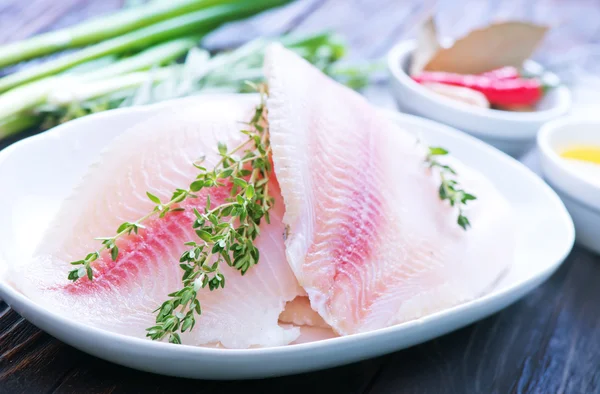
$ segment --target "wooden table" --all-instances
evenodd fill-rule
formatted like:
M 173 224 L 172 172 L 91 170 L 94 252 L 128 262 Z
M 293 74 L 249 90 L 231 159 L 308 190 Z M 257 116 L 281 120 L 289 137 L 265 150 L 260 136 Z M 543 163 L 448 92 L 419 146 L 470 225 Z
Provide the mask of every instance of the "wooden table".
M 382 357 L 346 366 L 308 374 L 257 381 L 235 382 L 205 382 L 171 378 L 135 371 L 94 358 L 56 340 L 24 320 L 4 303 L 0 304 L 0 393 L 88 393 L 241 392 L 416 393 L 600 393 L 600 258 L 576 246 L 563 266 L 544 284 L 517 303 L 491 317 L 453 333 L 413 348 Z M 399 39 L 412 36 L 420 20 L 436 7 L 442 34 L 456 35 L 491 21 L 512 18 L 557 24 L 535 57 L 557 72 L 575 89 L 576 111 L 592 111 L 600 91 L 595 75 L 600 75 L 600 2 L 593 0 L 564 1 L 558 0 L 483 1 L 355 0 L 300 0 L 293 4 L 240 26 L 228 28 L 216 35 L 211 42 L 221 43 L 234 37 L 248 39 L 262 33 L 276 31 L 312 31 L 328 28 L 343 34 L 350 43 L 354 59 L 380 57 Z M 0 0 L 0 41 L 11 41 L 43 31 L 72 24 L 85 18 L 108 12 L 122 5 L 120 0 L 30 0 Z M 383 85 L 370 91 L 369 96 L 380 105 L 394 106 Z M 535 169 L 537 164 L 535 151 L 522 159 Z

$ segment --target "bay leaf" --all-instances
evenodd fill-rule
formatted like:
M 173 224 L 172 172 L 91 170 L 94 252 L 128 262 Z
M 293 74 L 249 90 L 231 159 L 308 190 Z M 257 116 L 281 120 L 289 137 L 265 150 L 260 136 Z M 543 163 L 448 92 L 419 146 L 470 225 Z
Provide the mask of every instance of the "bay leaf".
M 427 71 L 441 71 L 465 74 L 476 74 L 486 72 L 500 67 L 507 66 L 521 67 L 524 61 L 530 57 L 541 42 L 550 27 L 525 22 L 509 21 L 507 22 L 495 23 L 483 28 L 474 30 L 465 36 L 455 41 L 451 47 L 441 48 L 432 56 L 423 69 Z

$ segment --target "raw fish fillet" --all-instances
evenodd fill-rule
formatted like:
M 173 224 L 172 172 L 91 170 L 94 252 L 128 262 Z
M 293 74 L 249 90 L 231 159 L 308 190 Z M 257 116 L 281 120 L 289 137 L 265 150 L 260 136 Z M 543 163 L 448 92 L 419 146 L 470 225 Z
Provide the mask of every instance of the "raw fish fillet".
M 69 262 L 80 259 L 101 245 L 94 237 L 114 235 L 118 225 L 124 221 L 133 221 L 151 211 L 155 205 L 146 196 L 147 190 L 167 202 L 175 188 L 186 188 L 199 172 L 192 164 L 202 155 L 206 155 L 205 167 L 210 168 L 220 159 L 217 152 L 217 141 L 225 142 L 231 149 L 243 142 L 240 122 L 250 120 L 258 96 L 211 95 L 180 101 L 132 128 L 111 143 L 71 196 L 63 205 L 32 259 L 15 276 L 18 287 L 30 298 L 52 311 L 90 325 L 123 334 L 145 338 L 145 329 L 154 325 L 154 309 L 167 299 L 167 294 L 181 288 L 182 271 L 179 265 L 179 257 L 185 249 L 184 242 L 199 239 L 192 230 L 193 215 L 191 205 L 203 208 L 207 193 L 200 193 L 200 198 L 186 200 L 186 211 L 169 214 L 162 219 L 149 219 L 140 233 L 117 240 L 121 254 L 115 264 L 105 253 L 95 264 L 95 278 L 92 283 L 85 277 L 73 284 L 67 280 Z M 193 330 L 181 336 L 183 344 L 241 348 L 275 346 L 288 344 L 298 338 L 300 331 L 295 327 L 281 328 L 277 320 L 286 303 L 302 293 L 284 255 L 282 214 L 284 209 L 276 180 L 272 180 L 269 189 L 277 200 L 271 214 L 271 224 L 262 223 L 257 245 L 260 251 L 261 261 L 242 277 L 239 272 L 225 265 L 222 271 L 226 278 L 226 288 L 211 292 L 207 288 L 198 293 L 203 310 Z M 229 193 L 227 186 L 210 191 L 213 207 Z
M 301 295 L 286 304 L 284 311 L 279 316 L 280 325 L 284 327 L 299 327 L 301 334 L 292 344 L 297 344 L 313 342 L 333 338 L 338 336 L 326 322 L 322 319 L 320 315 L 311 308 L 309 298 L 305 295 Z
M 314 342 L 328 339 L 335 338 L 339 336 L 329 327 L 328 328 L 312 326 L 299 326 L 300 331 L 301 333 L 299 337 L 289 345 L 291 345 Z M 295 327 L 294 325 L 289 327 Z
M 316 311 L 311 308 L 309 299 L 305 296 L 299 296 L 287 303 L 284 311 L 280 314 L 279 319 L 280 322 L 285 323 L 292 324 L 296 326 L 306 326 L 324 328 L 330 328 L 329 326 Z
M 459 174 L 458 180 L 465 190 L 477 196 L 466 212 L 473 226 L 466 232 L 456 224 L 457 210 L 438 198 L 439 174 L 425 166 L 426 147 L 411 134 L 394 123 L 382 112 L 373 107 L 359 94 L 331 80 L 310 64 L 276 43 L 268 48 L 265 65 L 270 94 L 268 104 L 273 158 L 285 205 L 286 253 L 288 261 L 300 283 L 309 296 L 311 305 L 338 334 L 345 335 L 373 330 L 416 319 L 476 298 L 492 287 L 513 262 L 514 228 L 510 205 L 483 175 L 451 158 L 446 160 Z

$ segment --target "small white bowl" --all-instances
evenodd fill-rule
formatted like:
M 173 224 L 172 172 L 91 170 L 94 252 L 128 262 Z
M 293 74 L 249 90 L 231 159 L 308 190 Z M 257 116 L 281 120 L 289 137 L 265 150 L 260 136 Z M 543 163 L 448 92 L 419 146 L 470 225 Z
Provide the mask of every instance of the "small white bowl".
M 600 254 L 600 184 L 592 182 L 579 173 L 564 159 L 560 155 L 559 151 L 572 145 L 591 145 L 600 146 L 600 117 L 595 118 L 585 117 L 573 117 L 567 116 L 548 123 L 543 126 L 538 134 L 537 143 L 540 153 L 540 162 L 544 178 L 562 199 L 574 222 L 576 233 L 576 242 L 581 245 L 595 252 Z
M 402 41 L 390 50 L 387 57 L 388 71 L 391 75 L 391 90 L 401 110 L 441 122 L 468 133 L 486 142 L 512 156 L 518 156 L 527 152 L 535 143 L 535 137 L 540 127 L 545 123 L 566 114 L 571 108 L 571 96 L 569 90 L 564 86 L 560 86 L 549 91 L 537 106 L 537 112 L 512 112 L 478 107 L 450 99 L 432 91 L 413 80 L 408 73 L 412 54 L 417 45 L 415 40 Z M 540 69 L 541 65 L 529 60 L 524 67 Z M 549 78 L 559 78 L 550 73 Z

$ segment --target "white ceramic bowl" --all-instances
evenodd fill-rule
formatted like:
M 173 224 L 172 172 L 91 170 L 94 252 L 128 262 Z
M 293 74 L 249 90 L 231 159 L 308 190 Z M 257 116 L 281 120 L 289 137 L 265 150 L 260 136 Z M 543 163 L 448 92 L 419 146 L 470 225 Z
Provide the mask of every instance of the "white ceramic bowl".
M 595 252 L 600 254 L 600 185 L 594 183 L 583 177 L 558 154 L 561 150 L 573 144 L 578 145 L 590 144 L 591 145 L 600 146 L 600 117 L 595 118 L 583 117 L 564 117 L 548 123 L 541 128 L 537 141 L 540 153 L 540 162 L 544 178 L 562 199 L 574 222 L 576 233 L 576 242 L 581 245 Z
M 571 98 L 569 90 L 563 85 L 549 91 L 537 106 L 537 112 L 512 112 L 478 107 L 455 101 L 434 92 L 414 81 L 407 72 L 413 51 L 416 47 L 416 41 L 408 40 L 400 43 L 390 50 L 387 61 L 388 65 L 388 70 L 391 75 L 391 90 L 401 110 L 438 121 L 454 127 L 470 134 L 513 156 L 518 156 L 527 152 L 535 143 L 535 137 L 540 127 L 545 123 L 566 114 L 571 108 Z M 524 67 L 540 69 L 541 65 L 529 60 Z M 554 74 L 550 78 L 557 78 Z

